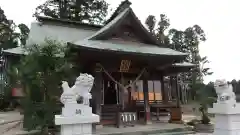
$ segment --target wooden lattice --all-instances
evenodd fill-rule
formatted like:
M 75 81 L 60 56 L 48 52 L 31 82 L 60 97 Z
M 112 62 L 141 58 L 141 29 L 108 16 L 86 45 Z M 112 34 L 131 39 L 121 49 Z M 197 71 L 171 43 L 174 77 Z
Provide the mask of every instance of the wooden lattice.
M 131 64 L 131 61 L 129 60 L 122 60 L 121 63 L 120 68 L 120 72 L 128 72 Z

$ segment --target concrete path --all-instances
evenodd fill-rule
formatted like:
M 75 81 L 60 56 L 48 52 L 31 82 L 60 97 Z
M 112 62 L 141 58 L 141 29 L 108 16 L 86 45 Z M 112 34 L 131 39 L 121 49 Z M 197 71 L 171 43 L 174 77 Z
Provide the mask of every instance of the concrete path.
M 196 134 L 193 135 L 212 135 L 214 134 L 206 133 L 198 133 Z
M 18 121 L 22 120 L 23 116 L 19 114 L 21 113 L 17 112 L 11 111 L 13 112 L 0 112 L 0 125 L 6 124 L 9 123 Z
M 19 112 L 15 112 L 13 111 L 11 112 L 0 112 L 0 134 L 3 135 L 14 135 L 13 131 L 19 130 L 21 124 L 20 122 L 22 121 L 23 117 Z
M 157 134 L 163 132 L 161 133 L 167 132 L 184 131 L 188 130 L 187 129 L 187 127 L 181 124 L 177 124 L 161 123 L 154 123 L 150 125 L 136 125 L 133 127 L 124 127 L 120 128 L 110 127 L 105 127 L 97 130 L 96 135 L 107 135 L 126 134 L 133 135 L 131 134 L 141 135 L 142 133 L 146 134 Z
M 110 135 L 123 133 L 128 134 L 134 135 L 132 134 L 141 135 L 138 133 L 142 132 L 149 133 L 154 135 L 158 135 L 159 132 L 162 135 L 164 131 L 169 130 L 169 131 L 174 130 L 176 131 L 176 129 L 182 129 L 186 128 L 186 126 L 178 124 L 171 124 L 167 123 L 169 117 L 161 117 L 161 121 L 155 123 L 151 125 L 137 125 L 134 127 L 117 128 L 113 127 L 105 127 L 97 130 L 96 134 L 99 135 Z M 21 130 L 21 126 L 22 127 L 20 122 L 23 118 L 23 116 L 18 112 L 0 112 L 0 135 L 20 135 L 26 133 L 26 132 Z M 188 121 L 195 118 L 196 116 L 188 114 L 189 115 L 184 115 L 183 118 L 186 121 Z M 199 133 L 194 135 L 212 135 L 210 134 L 202 134 Z

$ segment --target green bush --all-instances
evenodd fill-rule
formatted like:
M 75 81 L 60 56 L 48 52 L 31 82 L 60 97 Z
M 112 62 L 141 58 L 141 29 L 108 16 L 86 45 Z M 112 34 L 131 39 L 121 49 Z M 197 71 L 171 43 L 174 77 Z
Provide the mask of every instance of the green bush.
M 186 123 L 187 125 L 194 126 L 197 124 L 201 123 L 201 121 L 196 119 L 194 119 Z
M 215 101 L 216 103 L 217 96 L 213 83 L 210 83 L 206 85 L 204 84 L 199 84 L 199 89 L 197 91 L 197 100 L 200 104 L 200 106 L 199 110 L 201 113 L 201 123 L 204 124 L 208 124 L 210 123 L 210 119 L 208 115 L 207 111 L 209 107 L 212 107 L 212 105 Z

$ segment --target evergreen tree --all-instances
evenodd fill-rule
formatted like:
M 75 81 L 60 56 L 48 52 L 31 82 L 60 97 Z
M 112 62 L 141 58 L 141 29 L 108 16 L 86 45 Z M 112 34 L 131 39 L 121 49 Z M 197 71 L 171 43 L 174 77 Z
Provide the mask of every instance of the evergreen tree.
M 25 24 L 20 24 L 17 26 L 16 25 L 12 20 L 8 20 L 0 6 L 0 46 L 1 50 L 4 49 L 12 48 L 16 47 L 20 45 L 25 45 L 26 43 L 27 38 L 30 30 L 29 29 Z M 20 29 L 20 33 L 16 32 L 16 29 L 18 28 Z
M 68 19 L 70 20 L 83 22 L 93 24 L 102 24 L 105 20 L 106 14 L 107 16 L 108 4 L 103 0 L 48 0 L 43 4 L 41 5 L 36 8 L 36 13 L 35 11 L 34 16 L 45 15 L 43 16 L 48 16 L 53 18 Z
M 192 82 L 191 86 L 194 90 L 194 86 L 198 83 L 202 83 L 203 79 L 203 76 L 210 75 L 214 72 L 210 72 L 210 68 L 208 68 L 204 67 L 205 64 L 209 62 L 206 57 L 201 57 L 199 53 L 199 47 L 200 43 L 205 41 L 206 39 L 205 34 L 201 27 L 197 25 L 195 25 L 184 30 L 185 31 L 174 29 L 175 28 L 169 29 L 170 23 L 170 22 L 166 15 L 162 14 L 160 14 L 160 21 L 156 24 L 158 24 L 157 28 L 155 29 L 156 20 L 154 16 L 153 15 L 149 15 L 145 23 L 146 24 L 149 31 L 156 37 L 159 42 L 159 43 L 164 44 L 175 50 L 190 54 L 186 57 L 185 61 L 188 62 L 198 65 L 191 72 L 179 74 L 179 78 L 183 81 L 188 81 Z M 196 94 L 196 92 L 193 92 L 193 98 Z
M 14 32 L 16 26 L 15 25 L 13 22 L 13 21 L 7 19 L 7 18 L 4 13 L 4 12 L 0 7 L 0 48 L 3 49 L 12 48 L 17 46 L 18 45 L 17 40 L 18 34 Z
M 30 32 L 30 29 L 28 28 L 29 27 L 22 23 L 18 25 L 18 27 L 20 31 L 19 38 L 21 45 L 25 46 L 26 44 L 27 39 Z
M 10 102 L 12 102 L 10 96 L 11 98 L 11 92 L 12 88 L 15 88 L 16 80 L 14 76 L 9 75 L 9 72 L 14 72 L 14 70 L 10 69 L 6 69 L 6 62 L 4 56 L 3 58 L 3 54 L 2 50 L 8 49 L 10 48 L 14 48 L 18 46 L 23 45 L 24 46 L 28 37 L 29 31 L 30 31 L 28 27 L 24 24 L 19 24 L 18 26 L 11 20 L 7 19 L 6 15 L 4 13 L 3 8 L 2 10 L 0 6 L 0 95 L 1 93 L 0 102 L 0 109 L 3 110 L 7 108 Z M 21 32 L 16 32 L 17 30 L 18 28 L 20 31 Z M 13 65 L 11 65 L 11 68 L 15 66 Z
M 76 78 L 77 72 L 75 69 L 75 65 L 71 59 L 76 58 L 76 56 L 72 57 L 73 53 L 70 53 L 69 48 L 65 45 L 61 43 L 54 40 L 47 39 L 43 44 L 36 45 L 32 45 L 25 47 L 25 51 L 29 54 L 21 58 L 19 65 L 15 67 L 18 71 L 16 77 L 24 91 L 25 96 L 21 102 L 24 110 L 24 127 L 28 130 L 32 130 L 38 128 L 40 128 L 42 132 L 48 133 L 48 128 L 54 128 L 54 116 L 56 113 L 60 113 L 60 105 L 59 98 L 61 94 L 61 81 L 64 80 L 71 82 Z
M 149 15 L 146 20 L 145 23 L 150 33 L 152 33 L 155 37 L 155 29 L 156 21 L 156 17 L 152 15 Z

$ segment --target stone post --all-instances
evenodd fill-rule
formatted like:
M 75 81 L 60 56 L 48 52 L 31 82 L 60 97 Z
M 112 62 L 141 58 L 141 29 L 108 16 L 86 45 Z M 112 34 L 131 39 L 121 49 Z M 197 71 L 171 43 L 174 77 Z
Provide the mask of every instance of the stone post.
M 92 113 L 92 109 L 89 105 L 89 99 L 91 98 L 91 94 L 89 93 L 92 87 L 94 79 L 91 75 L 84 74 L 80 74 L 80 75 L 76 80 L 75 85 L 71 88 L 69 87 L 67 82 L 63 81 L 63 82 L 62 86 L 64 91 L 62 95 L 61 96 L 61 102 L 65 105 L 62 109 L 62 114 L 60 115 L 55 115 L 55 124 L 57 125 L 61 125 L 61 135 L 92 135 L 92 123 L 96 123 L 100 121 L 99 115 L 93 114 Z M 78 104 L 76 100 L 80 95 L 84 101 L 80 104 Z

